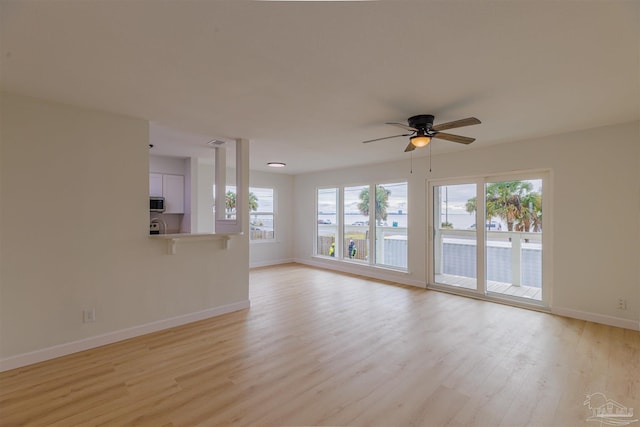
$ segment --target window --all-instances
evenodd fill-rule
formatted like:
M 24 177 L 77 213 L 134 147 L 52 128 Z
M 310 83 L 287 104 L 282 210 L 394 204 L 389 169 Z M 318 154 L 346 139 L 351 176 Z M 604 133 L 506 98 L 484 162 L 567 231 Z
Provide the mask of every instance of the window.
M 249 187 L 249 199 L 248 204 L 250 212 L 250 241 L 257 241 L 273 240 L 275 237 L 274 231 L 275 227 L 275 211 L 274 207 L 275 203 L 273 188 L 267 188 Z
M 337 246 L 337 218 L 338 192 L 337 188 L 317 189 L 317 213 L 316 217 L 317 221 L 316 227 L 316 254 L 319 255 L 334 257 L 338 256 L 339 250 Z
M 274 240 L 275 236 L 275 204 L 274 189 L 270 188 L 265 188 L 249 187 L 248 201 L 247 201 L 250 217 L 250 240 L 255 241 Z M 225 193 L 225 215 L 226 219 L 234 219 L 236 216 L 237 199 L 235 186 L 226 186 Z
M 382 184 L 352 186 L 340 188 L 317 189 L 317 212 L 316 255 L 333 257 L 339 260 L 405 270 L 408 266 L 408 249 L 407 182 L 393 182 Z M 372 191 L 376 197 L 369 196 Z
M 407 227 L 408 223 L 407 210 L 407 182 L 380 184 L 375 186 L 375 192 L 376 196 L 375 205 L 375 263 L 379 265 L 406 269 L 408 256 Z
M 343 258 L 353 261 L 362 262 L 368 261 L 369 238 L 369 185 L 365 186 L 345 187 L 343 191 L 344 196 L 343 200 Z

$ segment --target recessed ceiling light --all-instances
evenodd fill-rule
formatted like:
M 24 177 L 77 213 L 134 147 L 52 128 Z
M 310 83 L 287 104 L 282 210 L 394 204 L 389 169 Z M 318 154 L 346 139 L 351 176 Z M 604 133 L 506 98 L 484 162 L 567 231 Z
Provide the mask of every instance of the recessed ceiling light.
M 282 162 L 270 162 L 266 164 L 270 167 L 277 168 L 281 168 L 286 166 L 286 164 Z

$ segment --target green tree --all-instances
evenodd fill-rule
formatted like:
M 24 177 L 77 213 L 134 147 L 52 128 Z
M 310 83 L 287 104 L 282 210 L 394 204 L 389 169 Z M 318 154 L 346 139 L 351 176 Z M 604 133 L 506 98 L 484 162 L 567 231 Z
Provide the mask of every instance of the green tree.
M 381 186 L 376 186 L 376 197 L 375 214 L 377 222 L 387 220 L 387 209 L 389 204 L 388 199 L 391 191 Z M 366 187 L 360 192 L 359 197 L 360 201 L 357 206 L 363 216 L 369 216 L 370 202 L 369 187 Z
M 227 191 L 225 197 L 225 205 L 227 210 L 235 210 L 236 206 L 236 193 L 231 191 Z
M 507 224 L 508 231 L 514 231 L 514 224 L 521 218 L 522 210 L 522 198 L 532 190 L 532 184 L 524 181 L 507 181 L 487 184 L 486 190 L 486 211 L 489 218 L 496 216 L 504 220 Z
M 540 193 L 533 192 L 531 183 L 523 181 L 509 181 L 507 182 L 501 182 L 491 183 L 486 186 L 486 197 L 485 204 L 487 221 L 491 221 L 492 217 L 499 217 L 507 223 L 508 231 L 541 231 L 542 216 L 541 197 Z M 465 205 L 466 211 L 473 214 L 477 209 L 477 201 L 475 197 L 468 200 Z
M 249 200 L 248 204 L 249 208 L 249 210 L 253 212 L 258 210 L 258 199 L 253 192 L 249 192 L 248 196 Z
M 467 212 L 471 214 L 476 212 L 477 208 L 477 204 L 476 197 L 474 197 L 466 201 L 465 207 Z
M 531 192 L 521 197 L 521 209 L 518 221 L 515 227 L 517 231 L 529 232 L 530 231 L 537 232 L 541 231 L 542 225 L 542 198 L 540 193 L 536 192 Z
M 231 191 L 227 191 L 225 197 L 225 204 L 227 210 L 234 210 L 236 207 L 236 193 Z M 257 211 L 258 207 L 258 199 L 253 192 L 249 192 L 248 196 L 249 202 L 248 200 L 249 211 Z

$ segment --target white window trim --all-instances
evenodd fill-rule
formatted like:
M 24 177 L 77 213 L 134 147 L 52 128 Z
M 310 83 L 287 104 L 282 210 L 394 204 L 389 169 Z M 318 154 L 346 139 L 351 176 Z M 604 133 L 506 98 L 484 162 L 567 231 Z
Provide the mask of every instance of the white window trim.
M 269 186 L 260 187 L 258 186 L 249 186 L 249 192 L 251 192 L 251 189 L 270 189 L 272 192 L 272 203 L 273 209 L 271 212 L 267 211 L 256 211 L 250 212 L 249 216 L 254 215 L 270 215 L 274 218 L 272 220 L 273 228 L 273 238 L 267 239 L 249 239 L 251 244 L 271 243 L 275 242 L 279 242 L 277 235 L 276 219 L 277 217 L 277 193 L 276 188 Z
M 353 184 L 338 186 L 326 186 L 316 187 L 315 196 L 314 239 L 313 257 L 316 257 L 334 262 L 338 262 L 406 274 L 410 274 L 409 263 L 410 258 L 409 253 L 409 224 L 407 221 L 407 268 L 375 263 L 375 239 L 371 238 L 369 240 L 368 250 L 369 256 L 367 261 L 354 261 L 350 260 L 344 256 L 346 250 L 343 246 L 345 225 L 344 220 L 344 192 L 345 188 L 363 187 L 368 187 L 370 195 L 375 194 L 376 186 L 387 184 L 399 184 L 403 183 L 407 185 L 407 205 L 409 205 L 409 192 L 410 182 L 405 179 L 398 179 L 394 180 L 389 180 L 379 183 Z M 337 192 L 336 199 L 336 244 L 335 257 L 326 256 L 318 253 L 318 226 L 317 222 L 318 208 L 318 195 L 321 190 L 333 190 L 334 188 Z M 375 204 L 373 209 L 369 208 L 369 236 L 375 236 Z

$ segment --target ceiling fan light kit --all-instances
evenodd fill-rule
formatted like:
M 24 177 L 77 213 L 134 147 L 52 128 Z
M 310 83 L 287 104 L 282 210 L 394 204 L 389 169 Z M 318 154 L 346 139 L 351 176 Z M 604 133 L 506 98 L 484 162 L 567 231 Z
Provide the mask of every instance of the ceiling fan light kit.
M 450 122 L 439 124 L 434 126 L 434 115 L 417 115 L 411 117 L 407 120 L 407 124 L 395 122 L 387 122 L 386 124 L 398 127 L 410 132 L 403 134 L 363 141 L 363 143 L 367 143 L 392 138 L 410 136 L 410 142 L 404 151 L 407 152 L 413 151 L 416 147 L 423 147 L 429 144 L 432 138 L 444 139 L 453 142 L 465 144 L 470 144 L 476 139 L 442 132 L 444 130 L 473 125 L 482 123 L 477 118 L 471 117 Z
M 423 147 L 427 145 L 431 142 L 431 137 L 419 134 L 410 138 L 411 144 L 412 144 L 416 147 Z

